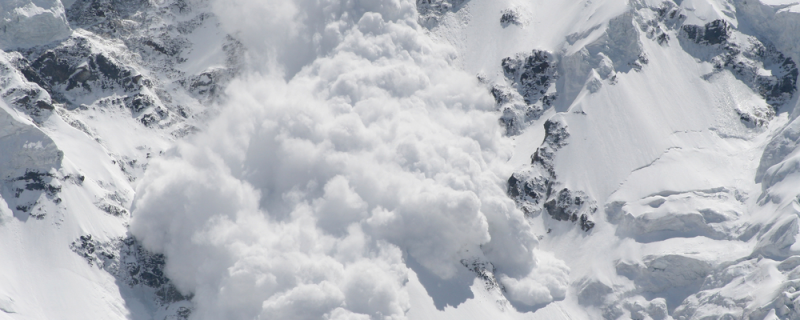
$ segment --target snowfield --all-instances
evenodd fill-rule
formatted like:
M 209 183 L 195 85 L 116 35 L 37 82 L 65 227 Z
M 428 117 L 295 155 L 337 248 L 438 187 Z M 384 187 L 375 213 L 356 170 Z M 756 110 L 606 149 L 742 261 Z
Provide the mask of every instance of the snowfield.
M 800 319 L 800 100 L 797 95 L 800 55 L 800 2 L 779 0 L 382 0 L 378 1 L 134 0 L 0 0 L 0 319 L 694 319 Z

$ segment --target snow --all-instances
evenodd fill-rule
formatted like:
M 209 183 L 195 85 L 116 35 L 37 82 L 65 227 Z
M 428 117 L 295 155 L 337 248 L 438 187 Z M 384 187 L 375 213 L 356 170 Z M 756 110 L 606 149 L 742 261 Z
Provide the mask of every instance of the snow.
M 797 92 L 780 105 L 766 98 L 763 84 L 783 75 L 754 49 L 776 50 L 800 62 L 799 5 L 785 0 L 581 1 L 455 0 L 414 1 L 190 1 L 187 8 L 166 0 L 126 9 L 137 12 L 119 33 L 106 32 L 111 24 L 72 28 L 63 8 L 79 2 L 0 0 L 2 16 L 0 91 L 0 319 L 187 319 L 247 319 L 700 319 L 704 318 L 797 319 L 799 310 L 800 158 Z M 552 106 L 517 126 L 520 132 L 505 132 L 489 87 L 517 88 L 502 70 L 502 59 L 546 50 L 556 67 L 547 94 L 558 94 Z M 75 58 L 65 81 L 49 88 L 29 78 L 24 68 L 49 49 L 80 44 L 151 82 L 135 92 L 122 88 L 68 89 L 66 81 L 93 67 Z M 180 300 L 159 299 L 155 288 L 131 285 L 98 260 L 108 244 L 135 237 L 151 254 L 164 254 L 163 273 Z M 517 171 L 539 179 L 546 194 L 537 205 L 509 196 L 508 179 Z M 686 25 L 704 26 L 724 19 L 732 32 L 702 43 L 687 36 Z M 581 221 L 558 221 L 546 206 L 564 193 L 580 209 Z M 137 32 L 178 47 L 174 57 L 135 48 Z M 153 104 L 137 112 L 126 105 L 134 93 L 153 97 Z M 91 234 L 93 257 L 73 247 Z M 545 123 L 563 125 L 564 135 L 548 136 Z M 416 5 L 438 7 L 421 21 Z M 195 87 L 206 82 L 226 86 L 202 92 Z M 163 112 L 156 122 L 145 124 L 143 115 Z M 515 23 L 500 23 L 502 14 L 514 12 Z M 33 100 L 53 108 L 30 109 Z M 131 261 L 116 256 L 120 268 Z M 247 50 L 237 57 L 234 46 Z M 510 103 L 526 103 L 518 95 Z
M 55 40 L 64 39 L 72 32 L 66 18 L 64 7 L 60 0 L 2 0 L 0 4 L 0 27 L 3 31 L 0 35 L 0 48 L 7 49 L 24 48 L 46 44 Z

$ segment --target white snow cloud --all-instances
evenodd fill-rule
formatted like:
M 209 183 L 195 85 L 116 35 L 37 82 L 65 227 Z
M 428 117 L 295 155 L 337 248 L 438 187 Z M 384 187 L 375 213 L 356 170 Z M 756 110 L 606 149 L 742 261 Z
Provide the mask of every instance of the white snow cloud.
M 136 194 L 131 231 L 147 248 L 167 254 L 166 273 L 182 291 L 195 293 L 197 319 L 292 319 L 325 318 L 334 319 L 402 319 L 410 304 L 405 287 L 409 270 L 402 259 L 406 253 L 434 274 L 446 280 L 462 268 L 461 259 L 481 259 L 491 261 L 511 292 L 536 292 L 509 296 L 526 304 L 543 303 L 563 297 L 567 267 L 545 269 L 545 280 L 529 280 L 537 266 L 533 251 L 538 243 L 522 213 L 505 194 L 506 162 L 511 151 L 510 141 L 502 136 L 491 97 L 475 78 L 454 66 L 455 50 L 430 39 L 418 25 L 413 1 L 285 1 L 280 3 L 238 0 L 217 2 L 216 8 L 227 31 L 237 34 L 250 50 L 254 71 L 233 82 L 228 89 L 229 100 L 207 130 L 152 163 Z

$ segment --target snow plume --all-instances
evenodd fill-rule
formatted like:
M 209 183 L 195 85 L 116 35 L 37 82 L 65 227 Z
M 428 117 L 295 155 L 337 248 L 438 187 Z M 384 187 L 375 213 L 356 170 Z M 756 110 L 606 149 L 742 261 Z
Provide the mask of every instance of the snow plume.
M 417 14 L 412 1 L 270 1 L 220 1 L 222 22 L 248 46 L 266 52 L 263 57 L 252 55 L 250 63 L 268 66 L 234 81 L 228 88 L 229 101 L 206 131 L 177 146 L 171 153 L 151 163 L 136 195 L 131 231 L 149 249 L 165 253 L 167 274 L 181 291 L 194 293 L 196 319 L 403 319 L 410 303 L 405 287 L 411 272 L 404 261 L 411 258 L 432 274 L 446 281 L 464 270 L 463 259 L 491 262 L 513 301 L 535 306 L 565 297 L 568 268 L 554 258 L 533 253 L 538 242 L 523 215 L 504 191 L 511 145 L 502 133 L 491 97 L 475 78 L 454 66 L 455 50 L 431 40 L 417 23 Z M 281 73 L 308 56 L 314 56 L 297 74 Z M 273 16 L 287 21 L 287 25 L 264 18 Z

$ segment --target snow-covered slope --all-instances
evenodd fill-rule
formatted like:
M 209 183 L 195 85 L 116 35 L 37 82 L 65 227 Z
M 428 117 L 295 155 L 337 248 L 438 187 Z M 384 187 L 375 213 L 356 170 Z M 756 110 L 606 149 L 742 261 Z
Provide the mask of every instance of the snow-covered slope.
M 601 0 L 579 1 L 515 0 L 260 1 L 238 0 L 0 0 L 0 286 L 0 319 L 800 319 L 800 127 L 797 82 L 800 57 L 800 4 L 779 0 Z

